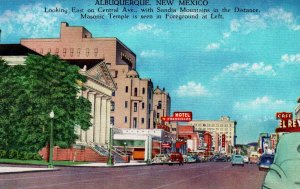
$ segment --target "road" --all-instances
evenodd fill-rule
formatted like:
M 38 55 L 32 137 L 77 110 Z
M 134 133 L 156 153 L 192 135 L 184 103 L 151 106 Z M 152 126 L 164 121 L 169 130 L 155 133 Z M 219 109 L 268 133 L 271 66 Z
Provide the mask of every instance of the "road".
M 182 166 L 175 165 L 171 166 L 165 165 L 140 166 L 124 167 L 116 167 L 112 168 L 106 167 L 95 168 L 91 167 L 60 167 L 60 171 L 10 174 L 4 174 L 0 175 L 0 189 L 12 189 L 16 188 L 29 189 L 93 189 L 153 189 L 200 189 L 260 189 L 262 183 L 266 172 L 259 171 L 256 165 L 247 164 L 243 167 L 231 166 L 230 162 L 208 162 L 204 163 L 186 164 Z

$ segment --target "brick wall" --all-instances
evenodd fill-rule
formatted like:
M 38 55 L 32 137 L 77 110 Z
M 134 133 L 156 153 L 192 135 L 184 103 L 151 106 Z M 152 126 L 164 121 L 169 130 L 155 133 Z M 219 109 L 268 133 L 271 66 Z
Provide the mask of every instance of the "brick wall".
M 103 163 L 107 162 L 107 158 L 108 159 L 106 156 L 102 156 L 100 155 L 90 148 L 80 149 L 71 148 L 63 149 L 58 147 L 54 147 L 53 152 L 53 160 L 56 161 L 71 161 L 90 162 L 103 162 Z M 49 147 L 47 146 L 40 150 L 39 153 L 43 158 L 44 160 L 48 160 L 49 156 Z

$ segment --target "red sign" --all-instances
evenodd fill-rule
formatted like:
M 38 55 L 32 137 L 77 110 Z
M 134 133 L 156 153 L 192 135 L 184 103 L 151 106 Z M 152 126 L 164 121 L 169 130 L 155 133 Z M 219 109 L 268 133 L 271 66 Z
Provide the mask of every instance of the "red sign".
M 288 120 L 293 118 L 293 114 L 290 112 L 277 112 L 276 115 L 276 119 L 287 120 Z
M 161 148 L 171 148 L 171 147 L 170 143 L 161 143 Z
M 226 137 L 225 134 L 222 134 L 222 148 L 225 148 L 225 141 Z
M 173 116 L 171 116 L 161 117 L 161 120 L 164 121 L 170 121 L 168 122 L 172 121 L 183 122 L 187 122 L 192 121 L 192 112 L 175 112 L 174 111 Z
M 276 113 L 276 118 L 279 119 L 280 119 L 279 124 L 279 128 L 276 128 L 276 132 L 299 132 L 300 130 L 300 120 L 298 119 L 293 120 L 293 114 L 290 112 L 280 112 Z

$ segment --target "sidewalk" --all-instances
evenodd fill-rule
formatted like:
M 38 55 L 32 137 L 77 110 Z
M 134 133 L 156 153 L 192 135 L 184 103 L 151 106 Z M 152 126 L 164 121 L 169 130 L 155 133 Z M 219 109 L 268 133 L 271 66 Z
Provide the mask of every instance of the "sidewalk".
M 14 173 L 18 173 L 33 172 L 50 171 L 57 171 L 60 169 L 56 168 L 41 168 L 25 167 L 8 167 L 10 166 L 5 167 L 7 166 L 3 167 L 5 166 L 0 166 L 0 174 Z
M 134 161 L 132 160 L 128 163 L 116 163 L 112 166 L 106 164 L 108 163 L 94 163 L 80 164 L 75 166 L 79 166 L 92 167 L 119 167 L 126 166 L 124 167 L 131 166 L 139 166 L 146 165 L 148 164 L 143 161 L 142 162 L 140 161 Z
M 44 168 L 30 167 L 30 165 L 29 165 L 26 167 L 15 167 L 7 165 L 7 166 L 2 164 L 1 166 L 0 164 L 0 174 L 17 173 L 33 172 L 50 171 L 58 171 L 59 169 L 57 165 L 55 168 Z M 138 161 L 132 161 L 129 163 L 117 163 L 112 166 L 108 165 L 106 164 L 108 163 L 88 163 L 84 164 L 74 165 L 74 167 L 119 167 L 138 166 L 143 166 L 147 165 L 147 163 Z

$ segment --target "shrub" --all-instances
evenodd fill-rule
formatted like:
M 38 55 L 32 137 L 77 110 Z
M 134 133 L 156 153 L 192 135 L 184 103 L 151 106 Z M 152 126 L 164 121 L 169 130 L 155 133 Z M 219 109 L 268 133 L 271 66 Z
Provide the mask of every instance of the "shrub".
M 38 153 L 34 153 L 33 156 L 33 160 L 43 160 L 42 156 L 39 154 Z
M 0 158 L 5 158 L 7 154 L 7 151 L 5 150 L 0 150 Z
M 8 156 L 9 159 L 18 159 L 18 151 L 14 150 L 10 150 Z

